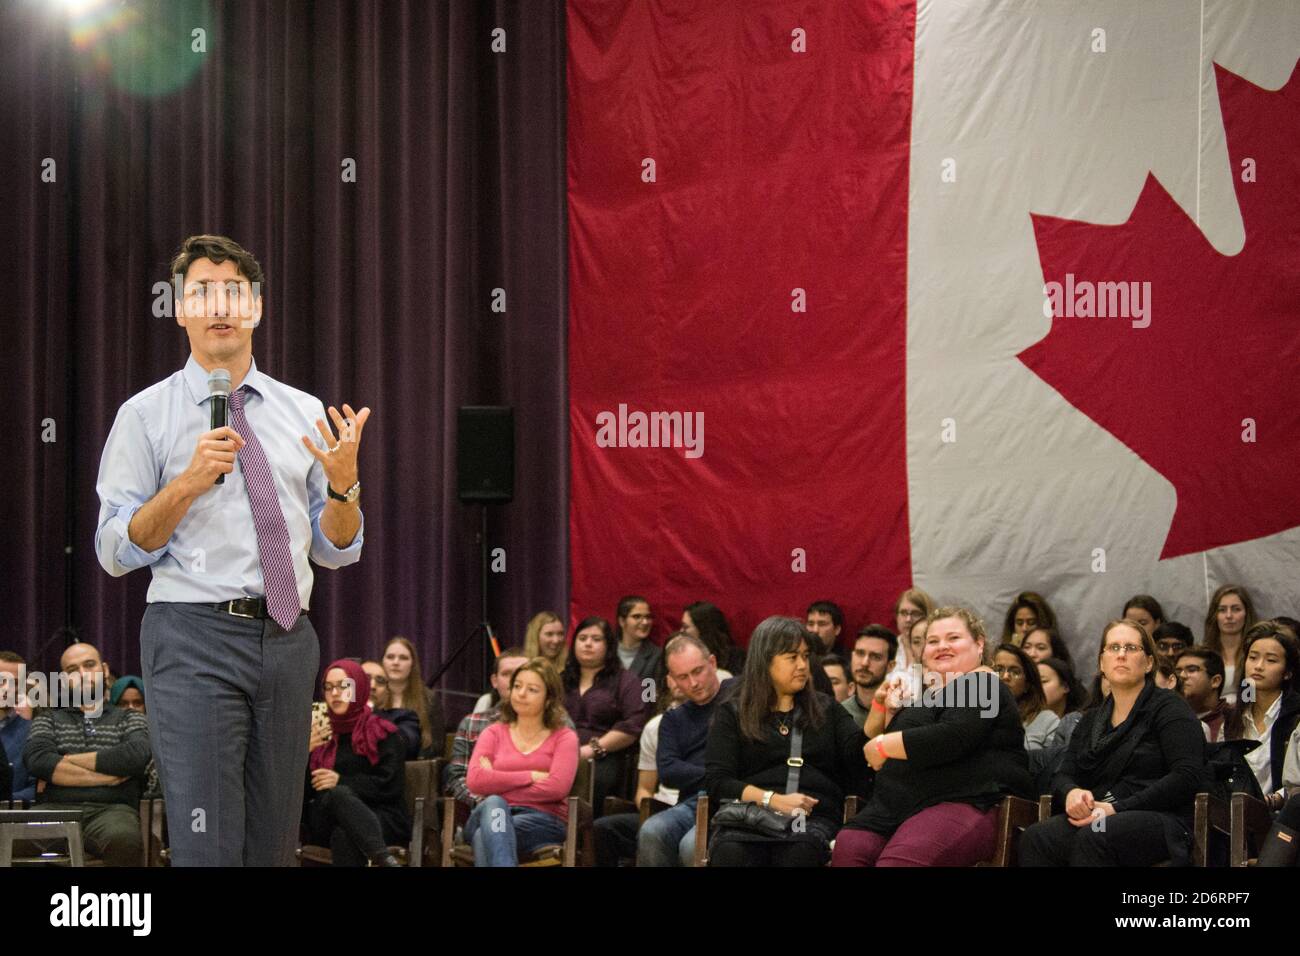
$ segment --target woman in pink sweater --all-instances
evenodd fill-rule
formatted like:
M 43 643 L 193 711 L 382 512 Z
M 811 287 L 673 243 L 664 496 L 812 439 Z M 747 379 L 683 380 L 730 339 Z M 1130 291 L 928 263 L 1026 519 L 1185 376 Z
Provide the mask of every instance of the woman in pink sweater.
M 473 846 L 476 866 L 517 866 L 519 854 L 526 854 L 540 846 L 564 841 L 567 819 L 567 798 L 576 775 L 579 747 L 577 734 L 564 725 L 563 686 L 559 675 L 546 659 L 539 657 L 518 668 L 513 676 L 508 695 L 501 703 L 501 721 L 489 726 L 478 738 L 469 763 L 466 782 L 472 793 L 487 795 L 471 814 L 464 831 L 466 841 Z

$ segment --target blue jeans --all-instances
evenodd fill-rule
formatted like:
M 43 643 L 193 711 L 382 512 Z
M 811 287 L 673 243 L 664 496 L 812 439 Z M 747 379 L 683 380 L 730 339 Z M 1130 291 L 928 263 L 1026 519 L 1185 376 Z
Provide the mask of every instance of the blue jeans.
M 677 866 L 690 867 L 694 865 L 696 809 L 697 797 L 692 797 L 681 801 L 673 807 L 650 816 L 639 830 L 637 841 L 637 867 L 670 867 Z
M 511 806 L 498 794 L 486 798 L 472 811 L 464 830 L 464 839 L 473 846 L 476 867 L 517 867 L 519 854 L 526 854 L 543 845 L 563 842 L 566 835 L 566 824 L 559 818 L 551 814 L 531 808 Z

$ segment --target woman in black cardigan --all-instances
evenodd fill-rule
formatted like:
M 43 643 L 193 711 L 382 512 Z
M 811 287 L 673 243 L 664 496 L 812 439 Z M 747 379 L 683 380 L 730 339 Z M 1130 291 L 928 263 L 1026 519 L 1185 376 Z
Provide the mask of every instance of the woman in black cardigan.
M 1111 687 L 1109 696 L 1081 719 L 1053 783 L 1054 807 L 1066 812 L 1026 829 L 1018 845 L 1021 866 L 1150 866 L 1167 859 L 1176 865 L 1188 863 L 1194 795 L 1209 784 L 1204 757 L 1204 733 L 1196 716 L 1181 695 L 1156 687 L 1152 678 L 1156 655 L 1155 643 L 1140 625 L 1127 621 L 1112 621 L 1104 628 L 1099 654 L 1099 668 Z
M 712 866 L 820 866 L 830 857 L 829 844 L 841 825 L 845 793 L 862 793 L 868 773 L 863 754 L 864 736 L 849 714 L 830 697 L 812 689 L 809 638 L 802 623 L 792 618 L 768 617 L 753 632 L 738 693 L 717 706 L 707 741 L 705 783 L 711 802 L 720 807 L 726 801 L 749 801 L 789 817 L 788 829 L 779 838 L 729 826 L 716 826 L 710 843 L 709 862 Z M 798 726 L 803 736 L 797 791 L 786 793 L 790 770 L 792 730 Z
M 969 866 L 990 858 L 997 845 L 998 805 L 1006 795 L 1032 796 L 1024 732 L 1014 694 L 984 662 L 986 636 L 982 623 L 965 608 L 945 607 L 931 612 L 922 653 L 924 669 L 935 677 L 932 688 L 913 687 L 905 702 L 898 682 L 908 678 L 894 678 L 876 693 L 872 709 L 885 712 L 886 728 L 865 745 L 866 758 L 876 771 L 872 799 L 836 838 L 834 866 Z
M 333 662 L 325 672 L 324 690 L 331 730 L 328 740 L 319 728 L 313 727 L 304 813 L 311 842 L 331 847 L 333 866 L 400 866 L 386 847 L 407 842 L 410 836 L 410 822 L 404 798 L 406 743 L 394 725 L 369 710 L 369 678 L 361 665 L 347 659 Z

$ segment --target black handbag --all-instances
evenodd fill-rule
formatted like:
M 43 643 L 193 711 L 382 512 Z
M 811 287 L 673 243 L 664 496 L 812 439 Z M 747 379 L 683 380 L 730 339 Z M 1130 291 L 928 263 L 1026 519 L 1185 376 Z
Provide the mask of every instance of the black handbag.
M 724 801 L 713 817 L 713 826 L 738 829 L 777 839 L 791 834 L 793 817 L 751 801 Z M 798 724 L 798 709 L 792 715 L 790 756 L 787 760 L 788 772 L 785 794 L 797 793 L 802 764 L 802 732 Z

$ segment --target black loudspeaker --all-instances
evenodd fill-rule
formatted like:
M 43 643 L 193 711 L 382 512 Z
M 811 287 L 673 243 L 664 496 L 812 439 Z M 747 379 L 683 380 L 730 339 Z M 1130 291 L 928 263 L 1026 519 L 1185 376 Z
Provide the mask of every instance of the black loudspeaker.
M 461 406 L 458 414 L 457 457 L 458 495 L 462 502 L 507 503 L 513 499 L 514 457 L 514 439 L 513 408 L 497 406 Z

